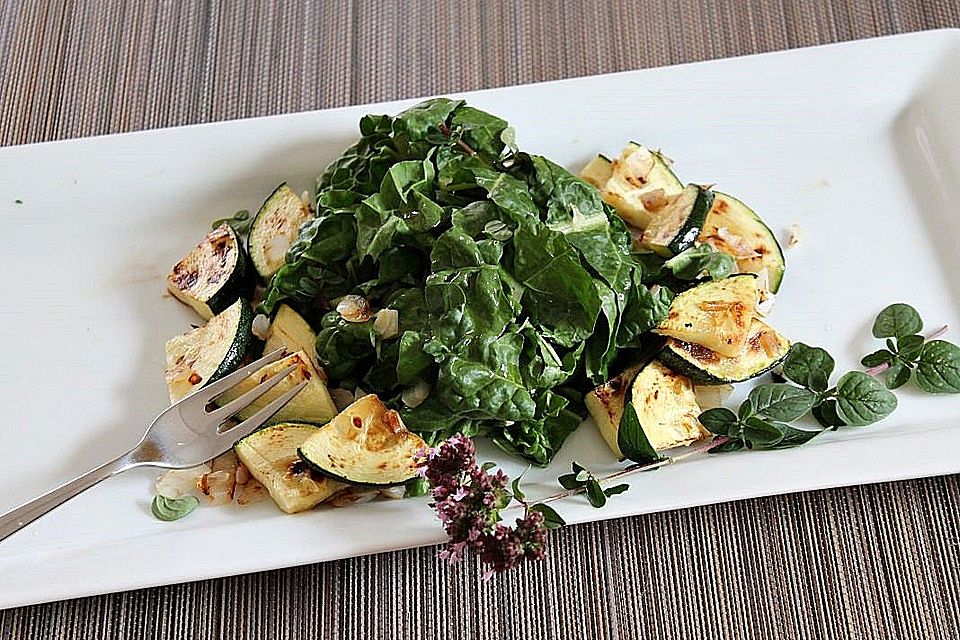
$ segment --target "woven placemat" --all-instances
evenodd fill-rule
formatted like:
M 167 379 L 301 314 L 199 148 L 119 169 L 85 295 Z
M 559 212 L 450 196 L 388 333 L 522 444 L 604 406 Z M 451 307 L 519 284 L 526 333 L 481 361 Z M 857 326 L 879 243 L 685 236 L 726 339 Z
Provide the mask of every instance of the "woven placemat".
M 768 498 L 570 527 L 553 534 L 549 559 L 484 585 L 473 563 L 451 568 L 435 560 L 436 549 L 413 550 L 278 571 L 0 611 L 0 639 L 211 638 L 534 638 L 960 638 L 960 477 L 954 476 Z M 679 63 L 960 24 L 958 1 L 613 0 L 609 2 L 208 2 L 6 1 L 0 3 L 0 143 L 5 145 L 320 108 Z

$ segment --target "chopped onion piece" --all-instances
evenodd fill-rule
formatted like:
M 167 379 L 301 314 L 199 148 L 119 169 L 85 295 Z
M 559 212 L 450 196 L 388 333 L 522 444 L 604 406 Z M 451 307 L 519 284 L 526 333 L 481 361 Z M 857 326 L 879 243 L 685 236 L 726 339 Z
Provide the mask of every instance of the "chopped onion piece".
M 399 332 L 398 311 L 393 309 L 382 309 L 376 313 L 373 325 L 374 331 L 384 340 L 397 336 Z
M 646 192 L 641 195 L 641 201 L 645 210 L 652 212 L 657 212 L 664 208 L 668 202 L 665 191 L 664 189 L 660 188 Z
M 366 322 L 370 319 L 372 314 L 369 302 L 361 296 L 355 295 L 347 295 L 342 298 L 337 305 L 336 310 L 345 321 L 356 323 Z
M 210 472 L 210 466 L 206 464 L 191 468 L 170 470 L 158 477 L 155 484 L 156 493 L 167 498 L 177 498 L 189 495 L 200 496 L 197 484 L 200 477 Z
M 197 483 L 197 487 L 202 493 L 208 497 L 210 504 L 217 506 L 232 503 L 235 486 L 235 471 L 218 470 L 220 471 L 213 471 L 200 477 Z
M 341 507 L 368 502 L 374 499 L 379 493 L 375 490 L 357 487 L 352 487 L 340 491 L 325 501 L 335 507 Z
M 791 249 L 798 245 L 803 240 L 804 232 L 802 228 L 799 224 L 794 223 L 790 226 L 788 231 L 787 248 Z
M 431 385 L 425 381 L 421 381 L 412 387 L 404 389 L 401 394 L 401 400 L 408 408 L 415 408 L 421 404 L 428 397 L 431 390 Z
M 737 259 L 744 259 L 758 257 L 762 255 L 753 248 L 740 236 L 732 233 L 725 227 L 718 227 L 717 234 L 727 245 L 733 252 L 733 256 Z
M 252 322 L 251 330 L 254 336 L 261 340 L 265 340 L 269 337 L 270 321 L 269 317 L 263 314 L 257 314 L 254 318 Z
M 728 384 L 723 385 L 696 385 L 694 389 L 696 397 L 696 401 L 702 410 L 721 407 L 733 391 L 733 386 Z
M 406 491 L 406 486 L 401 485 L 383 488 L 379 490 L 380 495 L 389 499 L 401 499 L 405 497 Z

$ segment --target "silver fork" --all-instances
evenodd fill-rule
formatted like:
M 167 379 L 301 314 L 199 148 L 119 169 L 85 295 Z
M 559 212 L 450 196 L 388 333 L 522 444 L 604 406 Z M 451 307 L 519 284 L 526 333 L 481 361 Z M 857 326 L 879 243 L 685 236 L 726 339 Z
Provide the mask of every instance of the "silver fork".
M 138 445 L 128 452 L 0 516 L 0 541 L 66 501 L 105 479 L 134 467 L 151 466 L 174 469 L 195 467 L 206 462 L 229 449 L 236 441 L 252 432 L 292 399 L 308 382 L 303 381 L 236 426 L 225 429 L 220 427 L 226 420 L 245 408 L 285 379 L 297 366 L 291 365 L 220 408 L 207 410 L 213 399 L 263 367 L 284 357 L 285 351 L 280 349 L 198 390 L 160 413 L 150 425 Z

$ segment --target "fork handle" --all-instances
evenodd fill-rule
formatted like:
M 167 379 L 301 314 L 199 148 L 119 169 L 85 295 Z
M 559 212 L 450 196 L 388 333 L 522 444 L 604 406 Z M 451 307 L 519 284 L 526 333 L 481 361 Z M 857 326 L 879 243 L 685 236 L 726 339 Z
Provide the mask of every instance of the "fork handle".
M 0 540 L 4 539 L 53 509 L 103 480 L 133 466 L 128 459 L 129 453 L 102 465 L 0 516 Z

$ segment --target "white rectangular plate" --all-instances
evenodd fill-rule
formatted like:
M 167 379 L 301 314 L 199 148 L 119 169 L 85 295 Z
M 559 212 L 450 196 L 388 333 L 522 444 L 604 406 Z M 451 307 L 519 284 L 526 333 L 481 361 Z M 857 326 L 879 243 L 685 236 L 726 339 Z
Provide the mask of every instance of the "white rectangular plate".
M 930 325 L 949 324 L 960 335 L 960 32 L 953 29 L 733 59 L 469 93 L 465 99 L 512 122 L 524 149 L 546 155 L 575 170 L 598 151 L 613 155 L 630 139 L 665 149 L 686 181 L 714 182 L 754 206 L 780 236 L 794 222 L 805 230 L 805 241 L 787 255 L 789 269 L 771 321 L 792 339 L 825 346 L 838 356 L 840 370 L 854 368 L 858 357 L 876 348 L 869 330 L 873 317 L 887 302 L 906 301 L 916 305 Z M 0 452 L 0 512 L 134 445 L 148 421 L 165 405 L 163 341 L 197 321 L 190 311 L 164 294 L 164 276 L 171 265 L 202 236 L 212 219 L 257 206 L 276 184 L 286 179 L 298 189 L 311 189 L 316 174 L 355 138 L 361 114 L 394 113 L 413 101 L 399 102 L 0 149 L 0 270 L 3 274 Z M 267 502 L 244 508 L 204 508 L 182 522 L 162 523 L 148 512 L 155 472 L 140 469 L 106 481 L 0 544 L 0 607 L 262 570 L 440 542 L 441 530 L 423 500 L 381 502 L 287 517 Z M 633 488 L 598 511 L 575 499 L 559 506 L 570 523 L 772 494 L 960 471 L 960 396 L 928 397 L 908 387 L 898 392 L 901 408 L 882 424 L 828 435 L 798 450 L 705 457 L 632 480 Z M 575 459 L 603 472 L 617 465 L 591 425 L 577 431 L 550 468 L 529 473 L 532 495 L 555 492 L 555 479 Z M 485 446 L 481 451 L 514 474 L 523 467 Z

